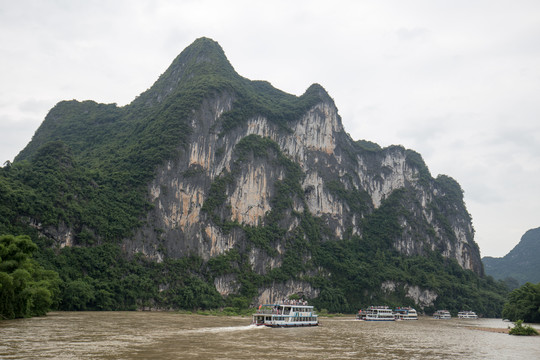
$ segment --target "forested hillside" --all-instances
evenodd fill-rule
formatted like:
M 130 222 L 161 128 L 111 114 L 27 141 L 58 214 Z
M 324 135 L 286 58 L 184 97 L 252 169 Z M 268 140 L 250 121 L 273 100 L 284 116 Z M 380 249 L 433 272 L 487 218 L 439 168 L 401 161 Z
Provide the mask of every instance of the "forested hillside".
M 535 228 L 527 231 L 522 237 L 519 242 L 508 254 L 501 258 L 486 257 L 482 258 L 486 273 L 492 276 L 496 279 L 507 280 L 512 282 L 512 279 L 517 280 L 517 284 L 522 285 L 527 282 L 536 283 L 540 282 L 540 247 L 540 228 Z

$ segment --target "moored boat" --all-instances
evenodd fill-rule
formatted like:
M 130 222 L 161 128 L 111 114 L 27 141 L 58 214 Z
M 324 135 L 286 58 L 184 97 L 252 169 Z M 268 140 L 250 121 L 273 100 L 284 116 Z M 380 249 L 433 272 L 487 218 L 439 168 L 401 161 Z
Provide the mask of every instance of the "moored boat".
M 291 301 L 293 300 L 280 303 L 260 305 L 257 311 L 253 316 L 252 324 L 260 326 L 277 327 L 291 327 L 314 326 L 319 326 L 318 316 L 314 311 L 313 306 L 307 305 L 307 302 L 301 301 Z
M 433 318 L 436 319 L 446 320 L 451 319 L 451 315 L 448 310 L 438 310 L 433 314 Z
M 414 308 L 410 307 L 399 307 L 395 309 L 393 313 L 396 320 L 418 320 L 418 317 L 417 312 Z
M 478 317 L 476 313 L 472 311 L 462 311 L 458 312 L 458 318 L 463 319 L 478 319 Z
M 371 306 L 363 310 L 360 310 L 357 315 L 357 319 L 367 321 L 394 321 L 395 319 L 394 315 L 392 311 L 389 307 L 385 306 Z

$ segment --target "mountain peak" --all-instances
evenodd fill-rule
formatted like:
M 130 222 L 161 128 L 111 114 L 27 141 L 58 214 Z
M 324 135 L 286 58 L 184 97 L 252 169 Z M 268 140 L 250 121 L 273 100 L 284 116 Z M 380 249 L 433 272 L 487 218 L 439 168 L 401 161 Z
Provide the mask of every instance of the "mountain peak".
M 190 45 L 180 53 L 170 66 L 172 67 L 181 66 L 185 64 L 193 65 L 202 63 L 211 64 L 215 66 L 212 70 L 219 70 L 234 71 L 231 65 L 227 59 L 223 50 L 219 43 L 209 38 L 202 37 L 197 39 Z
M 148 105 L 159 103 L 166 97 L 175 91 L 182 82 L 203 76 L 214 76 L 230 78 L 239 76 L 231 65 L 219 43 L 209 38 L 202 37 L 197 39 L 180 53 L 173 61 L 169 67 L 159 78 L 152 87 L 135 100 L 135 102 L 142 102 Z
M 304 95 L 313 94 L 315 95 L 323 101 L 328 102 L 334 104 L 334 101 L 323 86 L 317 83 L 313 83 L 305 92 Z

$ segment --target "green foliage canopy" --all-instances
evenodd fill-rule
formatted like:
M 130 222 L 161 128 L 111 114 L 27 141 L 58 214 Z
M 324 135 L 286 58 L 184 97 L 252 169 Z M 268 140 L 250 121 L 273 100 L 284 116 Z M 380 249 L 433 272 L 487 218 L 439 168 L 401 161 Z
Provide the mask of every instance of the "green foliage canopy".
M 28 236 L 1 235 L 0 240 L 0 318 L 9 319 L 45 315 L 58 300 L 60 280 L 57 273 L 49 270 L 44 270 L 32 257 L 32 253 L 38 248 Z
M 527 283 L 522 286 L 512 291 L 508 296 L 508 300 L 504 305 L 502 316 L 512 321 L 523 320 L 530 323 L 540 323 L 540 283 L 536 284 Z

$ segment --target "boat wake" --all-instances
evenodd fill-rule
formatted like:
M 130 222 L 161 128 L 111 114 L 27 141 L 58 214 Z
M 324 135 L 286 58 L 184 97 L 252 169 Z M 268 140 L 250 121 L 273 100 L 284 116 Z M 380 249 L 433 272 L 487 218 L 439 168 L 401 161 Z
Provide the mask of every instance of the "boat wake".
M 183 333 L 225 333 L 229 332 L 242 331 L 257 330 L 265 328 L 264 326 L 248 325 L 244 326 L 239 326 L 217 327 L 210 327 L 197 329 L 193 329 L 181 331 Z

